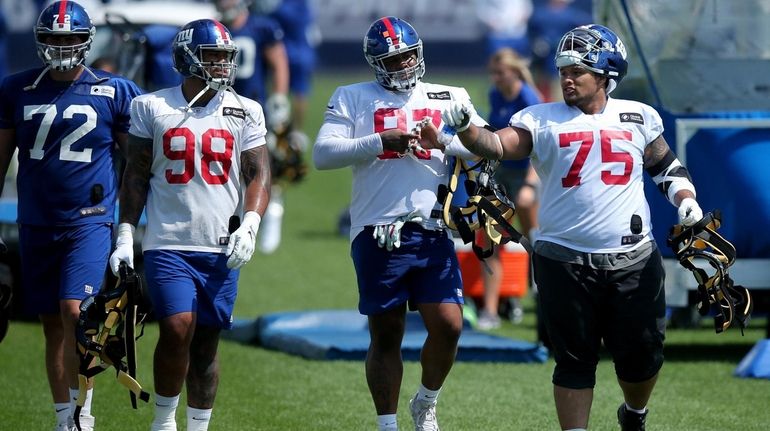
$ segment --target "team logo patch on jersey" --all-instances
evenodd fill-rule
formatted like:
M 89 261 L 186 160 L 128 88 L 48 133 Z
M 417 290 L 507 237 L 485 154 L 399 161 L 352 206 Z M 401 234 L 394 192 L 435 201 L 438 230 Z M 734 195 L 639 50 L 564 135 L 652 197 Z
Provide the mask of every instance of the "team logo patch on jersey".
M 621 245 L 628 245 L 635 244 L 639 242 L 643 239 L 643 236 L 638 234 L 634 234 L 630 235 L 621 237 Z
M 621 113 L 619 114 L 620 122 L 631 122 L 639 124 L 644 124 L 644 120 L 641 114 L 637 113 Z
M 107 210 L 105 206 L 100 205 L 98 206 L 80 208 L 79 213 L 82 218 L 83 217 L 102 215 L 106 214 Z
M 109 97 L 109 98 L 113 99 L 115 95 L 115 88 L 110 86 L 100 85 L 91 86 L 90 93 L 92 95 Z
M 226 116 L 233 116 L 241 119 L 245 119 L 246 118 L 246 114 L 244 110 L 240 108 L 224 107 L 223 110 L 223 115 Z
M 452 99 L 451 95 L 449 91 L 442 91 L 440 92 L 428 92 L 427 95 L 428 99 L 443 100 L 450 100 Z

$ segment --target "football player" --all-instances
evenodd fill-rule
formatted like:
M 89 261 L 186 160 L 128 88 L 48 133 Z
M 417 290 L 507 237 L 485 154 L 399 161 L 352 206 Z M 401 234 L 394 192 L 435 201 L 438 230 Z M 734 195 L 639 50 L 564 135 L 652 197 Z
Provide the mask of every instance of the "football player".
M 422 151 L 415 144 L 414 128 L 427 118 L 436 126 L 440 126 L 440 113 L 454 101 L 470 107 L 469 96 L 465 89 L 422 82 L 425 71 L 422 41 L 410 23 L 389 15 L 375 21 L 368 30 L 363 41 L 364 56 L 375 73 L 375 80 L 338 87 L 330 99 L 313 151 L 314 163 L 317 169 L 353 168 L 350 235 L 351 253 L 358 279 L 359 311 L 368 317 L 371 340 L 366 362 L 366 377 L 376 410 L 379 430 L 397 430 L 396 416 L 403 369 L 400 346 L 403 337 L 407 304 L 421 313 L 428 333 L 421 355 L 422 374 L 419 389 L 410 402 L 410 410 L 418 430 L 438 430 L 435 407 L 439 392 L 453 364 L 462 325 L 462 287 L 460 271 L 452 239 L 445 229 L 436 194 L 439 185 L 447 182 L 450 174 L 448 154 L 473 158 L 457 141 L 442 151 Z M 472 111 L 472 121 L 480 126 L 486 123 Z
M 18 149 L 18 166 L 17 183 L 20 254 L 25 308 L 28 313 L 39 315 L 45 337 L 47 375 L 54 402 L 58 429 L 70 429 L 73 425 L 74 400 L 78 392 L 78 360 L 75 337 L 80 301 L 98 292 L 101 287 L 110 250 L 118 184 L 114 171 L 113 149 L 126 145 L 131 101 L 141 91 L 133 82 L 100 70 L 92 70 L 83 65 L 94 39 L 95 29 L 86 10 L 75 1 L 61 0 L 52 3 L 41 12 L 34 28 L 37 52 L 44 65 L 9 76 L 0 84 L 0 186 L 7 173 L 14 150 Z M 92 392 L 90 388 L 79 419 L 83 429 L 92 429 L 94 420 L 90 412 Z
M 262 215 L 269 200 L 270 178 L 269 154 L 265 143 L 266 127 L 261 106 L 255 101 L 241 97 L 229 90 L 236 75 L 238 50 L 227 28 L 217 20 L 204 19 L 191 22 L 181 28 L 174 40 L 172 53 L 175 68 L 185 78 L 181 85 L 138 97 L 131 105 L 132 124 L 129 133 L 129 156 L 123 179 L 125 186 L 121 191 L 120 221 L 116 249 L 109 260 L 114 273 L 122 261 L 133 267 L 133 233 L 146 206 L 147 224 L 142 242 L 147 286 L 159 324 L 160 334 L 154 356 L 155 414 L 151 430 L 176 430 L 175 414 L 183 384 L 187 383 L 187 430 L 204 430 L 208 427 L 219 378 L 218 373 L 217 348 L 220 331 L 231 327 L 233 307 L 237 292 L 238 269 L 251 259 Z
M 492 134 L 470 122 L 472 107 L 465 102 L 453 103 L 441 116 L 457 132 L 463 144 L 477 155 L 491 159 L 521 159 L 529 156 L 542 181 L 539 216 L 541 229 L 533 258 L 543 315 L 556 362 L 553 378 L 555 403 L 559 421 L 563 430 L 579 430 L 587 428 L 600 346 L 603 342 L 612 356 L 624 400 L 617 413 L 622 430 L 644 430 L 647 405 L 663 362 L 665 319 L 664 274 L 660 253 L 651 234 L 650 212 L 643 190 L 643 171 L 647 172 L 672 204 L 677 207 L 681 224 L 690 226 L 704 217 L 695 197 L 695 189 L 686 168 L 682 166 L 662 136 L 663 126 L 660 116 L 652 107 L 635 101 L 616 99 L 609 96 L 627 73 L 626 48 L 613 30 L 594 24 L 573 28 L 562 37 L 555 55 L 564 101 L 527 107 L 512 116 L 507 127 Z M 442 147 L 431 128 L 422 129 L 424 148 Z
M 290 72 L 286 48 L 283 41 L 284 33 L 278 22 L 269 16 L 250 13 L 248 0 L 216 0 L 215 4 L 222 21 L 232 32 L 236 44 L 241 52 L 237 77 L 232 87 L 239 93 L 258 101 L 265 109 L 268 132 L 268 145 L 272 148 L 278 141 L 275 137 L 288 133 L 291 117 L 291 108 L 288 96 L 290 77 Z M 266 212 L 258 242 L 258 249 L 265 254 L 273 253 L 280 246 L 282 221 L 284 211 L 282 191 L 278 181 L 274 181 L 271 196 L 271 201 Z M 263 73 L 268 69 L 271 73 L 269 78 Z M 272 82 L 269 92 L 266 82 Z

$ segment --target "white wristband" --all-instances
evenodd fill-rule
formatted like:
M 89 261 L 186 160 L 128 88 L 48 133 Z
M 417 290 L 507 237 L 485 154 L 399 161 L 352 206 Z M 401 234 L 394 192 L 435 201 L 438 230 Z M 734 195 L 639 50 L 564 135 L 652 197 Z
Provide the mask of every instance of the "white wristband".
M 118 227 L 118 238 L 129 238 L 133 239 L 133 235 L 135 232 L 135 226 L 129 223 L 120 223 Z
M 261 216 L 255 211 L 248 211 L 244 213 L 243 224 L 250 225 L 251 230 L 254 232 L 258 231 L 261 221 Z

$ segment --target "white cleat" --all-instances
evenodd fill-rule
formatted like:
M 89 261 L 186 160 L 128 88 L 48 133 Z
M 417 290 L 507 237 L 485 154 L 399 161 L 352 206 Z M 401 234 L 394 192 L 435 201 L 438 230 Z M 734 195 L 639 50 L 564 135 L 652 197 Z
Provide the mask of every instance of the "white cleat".
M 416 400 L 417 394 L 411 399 L 409 404 L 410 410 L 415 426 L 415 431 L 439 431 L 439 428 L 436 415 L 436 402 L 431 403 Z

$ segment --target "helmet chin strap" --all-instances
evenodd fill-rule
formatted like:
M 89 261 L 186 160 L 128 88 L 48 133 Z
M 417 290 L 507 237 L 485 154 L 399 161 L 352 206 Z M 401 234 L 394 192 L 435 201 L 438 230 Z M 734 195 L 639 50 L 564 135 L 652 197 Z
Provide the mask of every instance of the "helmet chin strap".
M 204 88 L 194 96 L 192 100 L 187 104 L 186 109 L 188 111 L 192 110 L 192 108 L 195 102 L 199 99 L 210 89 L 208 86 L 204 86 Z
M 45 75 L 51 68 L 48 64 L 41 72 L 36 79 L 32 84 L 23 88 L 23 91 L 29 91 L 34 90 Z

